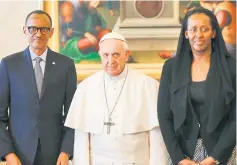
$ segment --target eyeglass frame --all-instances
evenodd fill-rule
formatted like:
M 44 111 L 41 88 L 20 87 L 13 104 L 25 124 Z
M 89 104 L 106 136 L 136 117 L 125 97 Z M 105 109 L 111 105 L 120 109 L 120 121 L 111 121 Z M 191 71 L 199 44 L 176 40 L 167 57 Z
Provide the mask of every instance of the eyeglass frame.
M 43 27 L 29 26 L 24 26 L 29 30 L 27 31 L 31 34 L 37 34 L 40 29 L 40 33 L 43 35 L 46 35 L 50 33 L 51 27 Z M 34 28 L 37 30 L 34 32 L 30 32 L 30 28 Z M 42 33 L 42 29 L 45 29 L 46 32 L 44 33 Z

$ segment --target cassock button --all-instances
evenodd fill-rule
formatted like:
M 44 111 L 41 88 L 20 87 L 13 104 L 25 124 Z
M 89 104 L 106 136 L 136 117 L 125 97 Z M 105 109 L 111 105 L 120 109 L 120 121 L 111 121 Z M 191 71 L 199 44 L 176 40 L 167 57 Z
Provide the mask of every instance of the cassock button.
M 200 129 L 200 123 L 197 123 L 197 124 Z

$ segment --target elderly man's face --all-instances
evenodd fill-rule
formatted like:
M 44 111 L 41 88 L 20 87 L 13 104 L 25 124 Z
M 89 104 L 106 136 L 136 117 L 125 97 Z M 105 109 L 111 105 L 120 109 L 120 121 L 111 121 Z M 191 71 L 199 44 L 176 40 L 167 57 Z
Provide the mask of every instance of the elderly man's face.
M 117 76 L 122 72 L 129 57 L 130 53 L 130 52 L 125 50 L 124 44 L 123 41 L 114 39 L 109 39 L 102 41 L 100 44 L 100 48 L 99 52 L 102 62 L 103 67 L 106 73 L 107 73 L 111 76 Z

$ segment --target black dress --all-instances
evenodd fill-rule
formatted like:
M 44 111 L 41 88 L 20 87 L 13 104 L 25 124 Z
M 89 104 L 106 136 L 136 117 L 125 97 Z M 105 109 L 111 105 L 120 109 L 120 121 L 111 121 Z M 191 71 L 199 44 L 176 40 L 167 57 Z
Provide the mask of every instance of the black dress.
M 201 81 L 199 82 L 194 82 L 190 83 L 190 95 L 191 101 L 194 111 L 194 115 L 197 119 L 200 123 L 200 121 L 205 114 L 207 113 L 203 107 L 204 107 L 205 93 L 205 82 L 207 81 Z M 207 156 L 208 158 L 208 154 L 206 150 L 201 137 L 201 133 L 199 133 L 199 137 L 198 137 L 194 154 L 193 159 L 195 161 L 200 162 L 206 158 Z M 236 149 L 234 149 L 231 157 L 226 165 L 236 165 Z M 173 165 L 171 160 L 169 156 L 168 161 L 168 163 L 169 165 Z

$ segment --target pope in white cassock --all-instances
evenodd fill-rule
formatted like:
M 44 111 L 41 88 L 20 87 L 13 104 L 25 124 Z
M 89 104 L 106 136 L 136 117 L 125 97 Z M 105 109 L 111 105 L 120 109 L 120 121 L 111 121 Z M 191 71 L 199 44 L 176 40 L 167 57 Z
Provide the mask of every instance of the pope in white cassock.
M 74 96 L 65 124 L 65 126 L 75 129 L 74 152 L 73 165 L 166 165 L 167 157 L 167 153 L 158 122 L 157 111 L 157 100 L 159 83 L 154 79 L 129 68 L 126 64 L 130 54 L 127 43 L 124 37 L 117 33 L 112 32 L 103 36 L 99 43 L 99 54 L 102 60 L 103 70 L 91 76 L 80 83 Z

